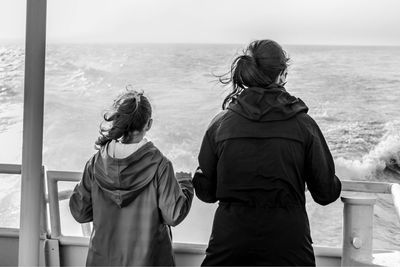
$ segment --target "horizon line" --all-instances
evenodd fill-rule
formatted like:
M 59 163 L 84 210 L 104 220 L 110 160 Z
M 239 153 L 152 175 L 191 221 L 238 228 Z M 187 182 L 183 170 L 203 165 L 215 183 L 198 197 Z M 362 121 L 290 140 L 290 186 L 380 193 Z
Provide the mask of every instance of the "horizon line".
M 168 42 L 140 41 L 95 41 L 97 40 L 89 41 L 84 41 L 58 40 L 52 39 L 54 40 L 47 40 L 46 44 L 60 44 L 83 45 L 240 45 L 244 46 L 248 44 L 254 40 L 252 40 L 246 43 L 234 42 L 203 42 L 181 41 Z M 281 45 L 284 46 L 315 46 L 338 47 L 400 47 L 400 44 L 358 44 L 338 43 L 288 43 L 282 42 Z M 19 44 L 17 43 L 25 44 L 25 39 L 20 38 L 16 38 L 4 39 L 0 38 L 0 44 Z

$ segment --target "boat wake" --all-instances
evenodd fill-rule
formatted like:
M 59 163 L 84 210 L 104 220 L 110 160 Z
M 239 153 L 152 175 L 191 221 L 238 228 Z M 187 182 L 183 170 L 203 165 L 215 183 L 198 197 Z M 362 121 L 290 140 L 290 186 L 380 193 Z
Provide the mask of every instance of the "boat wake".
M 399 182 L 400 178 L 400 121 L 395 121 L 386 124 L 385 127 L 386 132 L 373 149 L 372 149 L 360 159 L 348 159 L 341 157 L 335 159 L 336 168 L 338 176 L 344 179 L 361 180 L 381 180 Z

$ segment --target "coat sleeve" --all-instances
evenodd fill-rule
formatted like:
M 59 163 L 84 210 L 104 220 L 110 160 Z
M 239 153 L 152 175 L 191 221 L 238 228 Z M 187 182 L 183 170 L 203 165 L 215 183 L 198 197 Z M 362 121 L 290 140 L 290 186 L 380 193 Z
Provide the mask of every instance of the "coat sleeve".
M 174 226 L 178 225 L 186 217 L 190 210 L 193 197 L 193 188 L 191 174 L 179 173 L 175 176 L 174 170 L 172 164 L 169 160 L 165 160 L 160 166 L 158 177 L 158 205 L 164 221 L 167 225 Z
M 196 194 L 199 199 L 207 203 L 215 203 L 217 200 L 216 196 L 217 180 L 217 165 L 218 159 L 215 144 L 213 143 L 208 131 L 207 131 L 203 139 L 198 158 L 199 166 L 194 176 L 193 182 Z
M 91 195 L 92 173 L 92 168 L 93 158 L 87 162 L 84 170 L 82 178 L 80 182 L 74 189 L 69 201 L 69 205 L 71 213 L 75 220 L 80 223 L 84 223 L 89 222 L 93 220 L 92 201 Z
M 321 205 L 326 205 L 335 201 L 340 196 L 341 190 L 341 182 L 335 174 L 335 168 L 333 159 L 324 137 L 321 131 L 315 121 L 308 117 L 307 129 L 309 134 L 309 138 L 306 145 L 305 164 L 306 180 L 307 186 L 315 202 Z

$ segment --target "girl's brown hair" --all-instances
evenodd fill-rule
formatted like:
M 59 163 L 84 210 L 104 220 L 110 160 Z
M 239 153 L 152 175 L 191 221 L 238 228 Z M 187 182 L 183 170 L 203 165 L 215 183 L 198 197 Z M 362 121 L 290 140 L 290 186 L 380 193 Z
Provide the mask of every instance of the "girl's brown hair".
M 121 95 L 114 101 L 113 110 L 104 114 L 104 120 L 100 126 L 100 135 L 95 143 L 97 150 L 112 140 L 119 140 L 123 143 L 129 143 L 133 140 L 133 131 L 142 131 L 152 115 L 152 109 L 149 100 L 141 93 L 130 89 L 129 91 Z

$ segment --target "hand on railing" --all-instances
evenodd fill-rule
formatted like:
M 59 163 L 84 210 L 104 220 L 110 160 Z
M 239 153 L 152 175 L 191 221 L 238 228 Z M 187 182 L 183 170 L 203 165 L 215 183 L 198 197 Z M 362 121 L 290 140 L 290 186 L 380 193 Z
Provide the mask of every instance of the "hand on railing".
M 88 237 L 92 236 L 91 235 L 92 229 L 91 223 L 84 223 L 80 225 L 82 226 L 81 227 L 83 236 Z
M 176 172 L 176 179 L 179 181 L 188 180 L 192 180 L 192 175 L 191 173 L 183 172 Z

